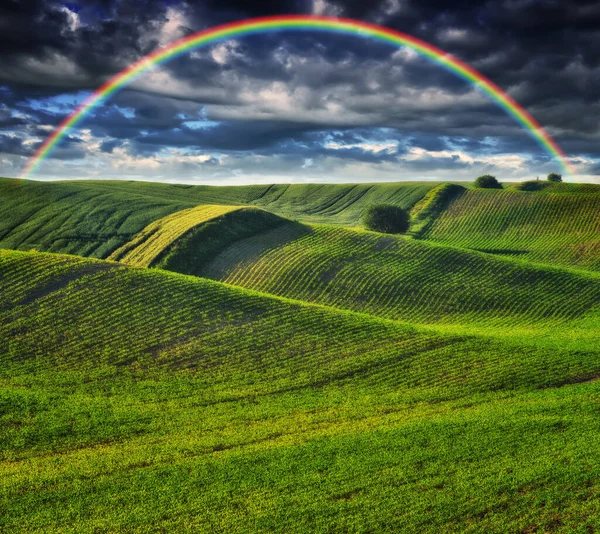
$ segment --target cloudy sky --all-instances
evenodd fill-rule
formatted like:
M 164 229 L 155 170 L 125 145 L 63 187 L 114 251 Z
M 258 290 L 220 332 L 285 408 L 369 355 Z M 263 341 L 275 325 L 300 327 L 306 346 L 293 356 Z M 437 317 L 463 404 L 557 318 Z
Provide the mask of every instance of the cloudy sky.
M 398 49 L 358 37 L 309 32 L 290 32 L 240 38 L 193 51 L 146 73 L 89 115 L 39 168 L 36 179 L 77 178 L 136 179 L 215 184 L 319 181 L 468 180 L 487 172 L 509 181 L 544 175 L 559 168 L 521 126 L 474 87 L 408 49 Z M 462 59 L 509 93 L 543 125 L 569 156 L 579 181 L 600 182 L 600 4 L 599 0 L 351 0 L 245 0 L 161 1 L 139 0 L 1 0 L 0 5 L 0 175 L 16 177 L 35 150 L 52 129 L 96 88 L 140 57 L 183 36 L 223 23 L 263 15 L 293 13 L 348 17 L 380 24 L 416 36 Z

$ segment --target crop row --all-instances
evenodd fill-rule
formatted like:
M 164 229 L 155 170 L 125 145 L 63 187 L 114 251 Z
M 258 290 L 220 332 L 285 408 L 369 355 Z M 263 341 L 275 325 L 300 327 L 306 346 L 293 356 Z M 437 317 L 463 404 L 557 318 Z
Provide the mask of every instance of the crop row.
M 579 317 L 600 304 L 600 280 L 594 275 L 586 275 L 493 257 L 489 255 L 397 237 L 314 225 L 311 230 L 285 239 L 284 230 L 276 230 L 271 233 L 284 238 L 280 241 L 273 240 L 271 248 L 265 249 L 266 235 L 251 238 L 227 249 L 208 266 L 204 273 L 220 281 L 281 296 L 369 313 L 387 318 L 429 323 L 448 323 L 478 321 L 508 325 L 543 322 L 557 324 Z
M 598 239 L 600 232 L 600 195 L 584 193 L 571 194 L 559 193 L 532 193 L 513 191 L 492 191 L 470 190 L 453 202 L 449 207 L 435 222 L 425 237 L 435 241 L 469 248 L 515 256 L 551 264 L 578 266 L 595 270 L 600 269 L 600 250 Z
M 176 212 L 151 223 L 147 226 L 130 241 L 114 252 L 108 259 L 122 262 L 137 266 L 148 267 L 163 253 L 166 248 L 193 228 L 209 220 L 240 208 L 233 206 L 211 205 L 203 205 Z
M 121 366 L 136 372 L 185 370 L 196 374 L 206 382 L 206 402 L 213 402 L 216 389 L 223 396 L 349 383 L 387 390 L 401 390 L 408 396 L 427 398 L 452 397 L 466 392 L 511 387 L 548 385 L 599 372 L 597 353 L 518 346 L 478 337 L 462 337 L 419 330 L 387 321 L 286 301 L 204 280 L 152 270 L 126 268 L 98 262 L 89 271 L 66 270 L 63 256 L 0 252 L 1 289 L 7 279 L 12 287 L 12 306 L 6 306 L 0 328 L 0 352 L 3 374 L 47 370 L 78 371 L 106 365 Z M 30 258 L 43 255 L 45 268 Z

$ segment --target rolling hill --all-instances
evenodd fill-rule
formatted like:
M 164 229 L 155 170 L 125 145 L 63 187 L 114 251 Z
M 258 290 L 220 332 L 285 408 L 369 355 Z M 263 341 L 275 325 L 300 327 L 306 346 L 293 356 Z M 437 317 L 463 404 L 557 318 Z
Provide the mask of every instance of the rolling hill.
M 101 181 L 43 183 L 0 179 L 0 532 L 420 532 L 600 532 L 600 417 L 600 277 L 598 262 L 600 187 L 581 184 L 514 185 L 499 191 L 477 190 L 455 184 L 291 185 L 220 187 Z M 411 210 L 413 223 L 411 236 L 384 235 L 357 229 L 363 210 L 372 203 L 392 203 Z
M 168 216 L 153 222 L 145 228 L 130 241 L 111 254 L 108 259 L 142 267 L 157 267 L 186 274 L 196 274 L 201 267 L 223 249 L 243 239 L 258 235 L 269 230 L 291 222 L 259 208 L 239 206 L 201 205 L 196 207 L 176 212 Z
M 600 269 L 600 188 L 591 184 L 552 184 L 540 191 L 531 192 L 514 190 L 468 190 L 453 201 L 435 220 L 422 237 L 437 242 L 554 265 L 572 266 L 596 271 Z
M 359 311 L 383 317 L 419 323 L 443 323 L 482 324 L 487 327 L 528 324 L 554 326 L 584 315 L 600 303 L 600 277 L 594 273 L 586 273 L 542 266 L 448 246 L 442 246 L 395 236 L 323 226 L 310 226 L 301 233 L 295 228 L 282 227 L 227 248 L 201 271 L 201 275 L 232 284 L 291 298 Z
M 3 250 L 0 254 L 1 320 L 0 327 L 1 506 L 0 527 L 7 532 L 134 530 L 194 532 L 416 531 L 425 532 L 543 530 L 597 527 L 598 450 L 594 445 L 600 426 L 596 416 L 600 363 L 596 346 L 586 351 L 530 346 L 479 336 L 460 336 L 261 294 L 194 277 L 69 256 Z
M 332 223 L 357 225 L 362 212 L 370 202 L 389 202 L 408 209 L 436 184 L 415 183 L 360 185 L 322 185 L 314 184 L 224 187 L 199 186 L 134 182 L 84 181 L 50 183 L 0 178 L 0 247 L 4 248 L 74 254 L 103 259 L 107 258 L 153 222 L 175 212 L 205 204 L 230 205 L 250 205 L 264 208 L 280 216 L 307 221 L 328 221 Z

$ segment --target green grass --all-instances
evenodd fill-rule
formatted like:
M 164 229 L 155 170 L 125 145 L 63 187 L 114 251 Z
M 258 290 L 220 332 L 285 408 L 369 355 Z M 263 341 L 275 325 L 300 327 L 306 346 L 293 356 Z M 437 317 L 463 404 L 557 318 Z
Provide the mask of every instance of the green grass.
M 600 187 L 590 184 L 553 184 L 540 191 L 530 192 L 511 190 L 469 190 L 458 198 L 439 216 L 422 237 L 438 242 L 554 265 L 563 265 L 598 271 L 600 266 Z
M 211 205 L 202 205 L 197 207 L 179 211 L 153 222 L 146 227 L 130 241 L 115 251 L 108 259 L 114 261 L 119 261 L 135 266 L 148 267 L 156 263 L 162 255 L 177 242 L 186 236 L 198 226 L 211 220 L 225 215 L 240 208 L 235 206 Z
M 257 235 L 290 222 L 260 208 L 237 206 L 209 205 L 200 206 L 180 211 L 153 222 L 145 228 L 130 241 L 111 254 L 108 259 L 142 267 L 157 267 L 186 274 L 198 274 L 203 265 L 213 259 L 222 250 L 246 238 Z
M 0 253 L 0 359 L 0 448 L 0 530 L 7 532 L 98 532 L 119 530 L 153 532 L 423 532 L 592 531 L 598 527 L 599 434 L 598 403 L 600 363 L 596 344 L 586 350 L 514 344 L 481 336 L 453 335 L 353 313 L 277 298 L 192 277 L 67 256 L 5 251 Z
M 124 244 L 151 222 L 172 213 L 195 205 L 184 200 L 163 199 L 137 194 L 126 195 L 90 185 L 84 182 L 47 183 L 0 179 L 0 247 L 25 250 L 36 249 L 41 251 L 69 253 L 105 259 L 115 250 Z
M 514 335 L 516 326 L 527 335 L 561 327 L 569 334 L 574 321 L 594 314 L 600 303 L 600 277 L 596 274 L 542 266 L 447 246 L 442 246 L 403 237 L 324 226 L 306 226 L 301 229 L 282 227 L 233 245 L 226 249 L 200 271 L 202 275 L 231 284 L 290 298 L 353 310 L 391 319 L 461 328 L 471 327 L 490 332 Z
M 455 199 L 466 191 L 464 187 L 456 184 L 444 183 L 429 190 L 422 199 L 413 206 L 411 213 L 411 222 L 410 233 L 415 237 L 421 237 L 442 213 Z
M 597 271 L 599 187 L 582 184 L 553 184 L 539 191 L 476 191 L 449 184 L 301 185 L 217 187 L 103 181 L 46 183 L 0 179 L 0 248 L 68 252 L 79 256 L 0 249 L 0 532 L 233 532 L 584 533 L 600 531 L 600 275 Z M 353 229 L 371 203 L 392 203 L 413 211 L 413 236 L 393 236 Z M 136 266 L 82 256 L 123 260 Z
M 0 178 L 0 248 L 66 253 L 105 259 L 131 240 L 153 222 L 181 210 L 204 204 L 251 205 L 264 208 L 283 217 L 307 221 L 357 225 L 364 210 L 370 203 L 387 202 L 409 209 L 435 184 L 411 183 L 360 185 L 329 184 L 267 185 L 228 187 L 200 186 L 138 182 L 106 181 L 39 182 Z

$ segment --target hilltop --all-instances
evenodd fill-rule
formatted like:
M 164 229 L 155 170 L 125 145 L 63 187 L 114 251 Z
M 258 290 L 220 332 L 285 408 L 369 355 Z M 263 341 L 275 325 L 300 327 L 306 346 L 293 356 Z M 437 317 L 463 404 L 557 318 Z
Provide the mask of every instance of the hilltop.
M 249 205 L 263 208 L 280 216 L 308 222 L 332 221 L 338 224 L 358 225 L 363 210 L 372 202 L 391 203 L 409 209 L 435 184 L 411 183 L 360 185 L 323 185 L 313 184 L 224 187 L 109 181 L 40 182 L 0 178 L 0 247 L 14 249 L 76 254 L 101 259 L 106 259 L 151 223 L 178 211 L 205 204 L 230 205 Z

